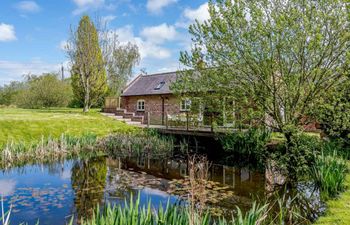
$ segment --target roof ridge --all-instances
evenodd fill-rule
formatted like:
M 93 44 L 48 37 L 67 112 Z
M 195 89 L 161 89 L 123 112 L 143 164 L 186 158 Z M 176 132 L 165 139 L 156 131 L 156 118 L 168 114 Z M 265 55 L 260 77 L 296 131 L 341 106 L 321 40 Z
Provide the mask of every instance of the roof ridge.
M 143 77 L 152 76 L 165 75 L 175 73 L 175 74 L 179 71 L 174 71 L 172 72 L 168 72 L 158 73 L 150 74 L 140 75 Z

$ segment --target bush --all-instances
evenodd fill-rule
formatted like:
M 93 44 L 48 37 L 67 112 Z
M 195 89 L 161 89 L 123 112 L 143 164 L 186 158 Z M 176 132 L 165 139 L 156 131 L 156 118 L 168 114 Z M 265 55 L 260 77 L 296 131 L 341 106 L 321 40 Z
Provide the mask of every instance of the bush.
M 335 197 L 340 191 L 344 190 L 344 185 L 347 168 L 346 161 L 340 158 L 337 154 L 335 150 L 332 155 L 327 155 L 322 152 L 321 156 L 316 156 L 315 164 L 311 167 L 310 174 L 314 181 L 316 185 L 320 188 L 321 192 L 324 197 Z
M 225 151 L 229 152 L 234 154 L 234 157 L 244 164 L 256 164 L 259 168 L 264 167 L 265 163 L 265 158 L 266 154 L 267 144 L 271 138 L 271 132 L 265 129 L 250 129 L 246 131 L 239 131 L 220 137 L 220 141 Z
M 32 76 L 28 77 L 25 84 L 25 88 L 18 92 L 15 98 L 15 104 L 20 107 L 25 108 L 64 107 L 68 105 L 72 98 L 72 91 L 71 87 L 68 82 L 59 80 L 56 74 L 44 74 L 41 76 Z

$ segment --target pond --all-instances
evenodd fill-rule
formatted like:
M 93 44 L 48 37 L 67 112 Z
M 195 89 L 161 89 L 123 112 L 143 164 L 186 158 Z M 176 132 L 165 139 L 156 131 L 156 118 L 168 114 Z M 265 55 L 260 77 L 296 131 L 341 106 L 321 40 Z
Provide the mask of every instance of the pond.
M 90 216 L 97 204 L 103 205 L 107 203 L 118 204 L 124 204 L 124 199 L 129 199 L 131 195 L 136 199 L 139 194 L 141 204 L 147 204 L 148 200 L 152 200 L 152 206 L 156 208 L 161 205 L 165 206 L 169 202 L 173 204 L 184 204 L 184 200 L 173 186 L 174 181 L 180 183 L 183 178 L 187 176 L 187 160 L 141 158 L 117 159 L 102 157 L 88 159 L 78 159 L 46 164 L 27 165 L 23 167 L 9 169 L 0 173 L 0 193 L 4 195 L 4 202 L 7 210 L 12 204 L 11 224 L 17 224 L 24 222 L 35 224 L 39 220 L 41 224 L 65 224 L 72 218 L 86 218 Z M 248 210 L 255 199 L 265 199 L 268 188 L 265 183 L 265 174 L 251 171 L 244 168 L 237 168 L 211 163 L 209 170 L 209 178 L 212 184 L 213 198 L 208 200 L 210 206 L 216 214 L 224 215 L 236 210 L 236 205 L 244 210 Z M 323 209 L 323 205 L 319 200 L 318 194 L 306 185 L 299 185 L 296 191 L 300 192 L 311 203 L 313 211 L 317 214 Z

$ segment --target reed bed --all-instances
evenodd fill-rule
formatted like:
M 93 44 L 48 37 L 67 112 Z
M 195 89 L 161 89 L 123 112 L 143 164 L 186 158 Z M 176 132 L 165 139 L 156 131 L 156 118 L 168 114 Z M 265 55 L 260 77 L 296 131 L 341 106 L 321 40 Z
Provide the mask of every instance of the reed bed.
M 173 139 L 152 134 L 146 132 L 142 132 L 135 135 L 134 133 L 130 134 L 111 135 L 107 137 L 100 140 L 99 144 L 99 148 L 104 150 L 109 156 L 120 157 L 133 157 L 137 156 L 148 155 L 154 157 L 163 157 L 171 155 L 174 149 L 174 144 Z
M 310 169 L 310 174 L 315 183 L 320 189 L 322 194 L 326 199 L 335 197 L 338 194 L 345 189 L 345 182 L 346 174 L 348 169 L 346 161 L 340 157 L 338 155 L 336 151 L 334 151 L 333 154 L 326 154 L 322 152 L 321 155 L 317 156 L 315 162 L 314 166 Z

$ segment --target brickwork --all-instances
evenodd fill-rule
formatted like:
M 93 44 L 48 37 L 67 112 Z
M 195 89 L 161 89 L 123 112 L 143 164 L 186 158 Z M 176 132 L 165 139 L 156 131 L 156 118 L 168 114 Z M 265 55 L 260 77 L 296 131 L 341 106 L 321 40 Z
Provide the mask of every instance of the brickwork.
M 144 123 L 147 123 L 148 119 L 148 111 L 150 114 L 150 120 L 151 124 L 162 124 L 162 120 L 163 108 L 162 110 L 163 98 L 164 100 L 164 113 L 172 114 L 176 114 L 180 113 L 180 100 L 173 95 L 147 95 L 143 96 L 126 96 L 122 97 L 121 108 L 125 109 L 128 112 L 133 113 L 137 116 L 144 116 Z M 145 111 L 137 111 L 137 103 L 140 99 L 145 101 Z

